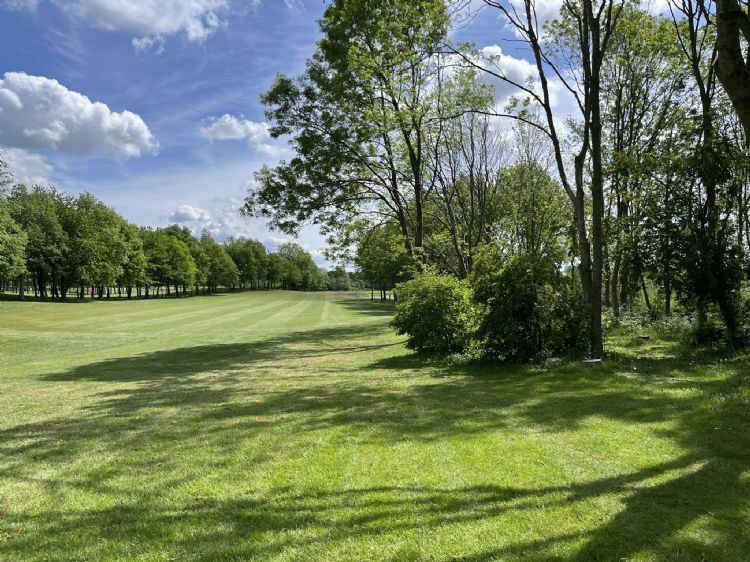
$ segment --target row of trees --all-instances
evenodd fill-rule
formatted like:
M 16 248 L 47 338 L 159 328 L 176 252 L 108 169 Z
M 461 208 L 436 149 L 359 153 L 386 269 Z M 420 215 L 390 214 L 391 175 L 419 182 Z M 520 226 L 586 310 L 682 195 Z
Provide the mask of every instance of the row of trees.
M 282 244 L 276 252 L 268 252 L 260 241 L 244 238 L 230 238 L 220 245 L 205 231 L 197 239 L 187 228 L 176 225 L 155 229 L 134 226 L 89 194 L 72 197 L 54 189 L 39 186 L 29 189 L 22 185 L 11 186 L 11 179 L 5 175 L 6 190 L 0 200 L 0 283 L 4 289 L 12 288 L 23 297 L 27 287 L 43 299 L 66 299 L 71 293 L 80 299 L 88 295 L 109 298 L 113 290 L 132 296 L 184 295 L 217 291 L 221 288 L 235 289 L 281 288 L 293 290 L 349 290 L 353 282 L 348 273 L 340 269 L 328 273 L 316 265 L 309 253 L 295 243 Z
M 333 0 L 321 21 L 322 38 L 303 75 L 293 79 L 281 75 L 263 98 L 274 136 L 288 135 L 296 157 L 257 174 L 258 186 L 248 196 L 244 212 L 269 217 L 273 225 L 292 233 L 308 220 L 319 224 L 343 255 L 354 247 L 357 264 L 383 288 L 430 268 L 460 278 L 470 278 L 479 254 L 499 255 L 496 267 L 501 271 L 518 255 L 553 263 L 554 269 L 577 284 L 593 358 L 603 352 L 602 310 L 609 305 L 615 317 L 641 295 L 650 311 L 669 313 L 675 300 L 695 311 L 699 325 L 705 325 L 713 307 L 720 313 L 730 341 L 738 346 L 742 340 L 741 287 L 746 278 L 749 241 L 750 165 L 741 115 L 750 84 L 736 88 L 743 75 L 727 69 L 746 31 L 747 11 L 734 0 L 721 0 L 718 13 L 707 0 L 669 0 L 669 16 L 654 15 L 625 0 L 564 0 L 558 17 L 544 25 L 533 1 L 485 0 L 483 9 L 469 17 L 502 17 L 514 32 L 514 52 L 523 43 L 533 70 L 523 80 L 507 70 L 507 57 L 450 42 L 450 31 L 477 3 L 436 0 L 387 0 L 376 3 Z M 493 82 L 513 87 L 518 94 L 501 108 L 494 96 Z M 654 302 L 649 287 L 657 286 L 660 298 Z

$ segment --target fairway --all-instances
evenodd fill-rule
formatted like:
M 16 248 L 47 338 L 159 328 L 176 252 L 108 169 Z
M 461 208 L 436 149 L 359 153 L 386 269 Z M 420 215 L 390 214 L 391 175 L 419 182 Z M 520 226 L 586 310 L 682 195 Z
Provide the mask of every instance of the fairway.
M 583 370 L 573 363 L 552 368 L 478 367 L 423 360 L 410 353 L 390 327 L 391 305 L 369 302 L 369 295 L 270 291 L 178 299 L 71 303 L 0 302 L 0 560 L 313 560 L 468 561 L 491 560 L 686 560 L 750 560 L 750 427 L 747 360 L 706 355 L 674 360 L 670 343 L 611 340 L 609 350 L 618 354 L 601 369 Z

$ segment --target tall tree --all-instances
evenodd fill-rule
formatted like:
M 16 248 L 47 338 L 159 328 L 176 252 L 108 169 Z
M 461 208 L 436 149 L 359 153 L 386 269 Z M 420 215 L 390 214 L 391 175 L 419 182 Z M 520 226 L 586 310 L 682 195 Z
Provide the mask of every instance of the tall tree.
M 472 268 L 474 255 L 477 248 L 493 239 L 499 218 L 499 197 L 502 189 L 501 170 L 510 158 L 510 152 L 501 131 L 493 125 L 489 117 L 479 113 L 470 112 L 445 121 L 438 132 L 440 140 L 430 162 L 433 167 L 436 180 L 433 194 L 427 206 L 429 217 L 434 224 L 427 242 L 427 250 L 432 262 L 438 264 L 462 277 L 468 276 Z M 444 238 L 441 233 L 447 233 L 450 242 L 448 251 L 441 251 L 436 241 Z M 455 259 L 445 258 L 443 254 L 448 254 Z
M 665 138 L 671 135 L 678 122 L 685 118 L 685 100 L 692 93 L 684 86 L 690 75 L 679 59 L 677 36 L 671 21 L 667 18 L 654 16 L 628 5 L 613 36 L 602 72 L 605 87 L 602 100 L 605 117 L 603 124 L 605 142 L 604 160 L 609 198 L 607 228 L 609 282 L 604 292 L 615 316 L 619 316 L 620 305 L 632 299 L 636 291 L 641 290 L 646 259 L 641 229 L 643 201 L 653 203 L 658 199 L 648 192 L 652 188 L 663 195 L 663 186 L 654 184 L 653 179 L 658 175 L 667 159 L 661 157 L 668 148 Z
M 134 287 L 140 292 L 141 287 L 145 286 L 148 282 L 147 271 L 148 264 L 143 247 L 143 241 L 139 233 L 138 228 L 130 224 L 124 224 L 121 229 L 125 251 L 122 267 L 122 272 L 118 280 L 121 285 L 125 286 L 127 297 L 132 299 L 132 291 Z
M 357 213 L 369 212 L 376 222 L 393 219 L 399 226 L 405 248 L 412 255 L 420 254 L 424 241 L 424 202 L 435 182 L 426 163 L 437 142 L 443 107 L 455 111 L 456 103 L 448 105 L 437 100 L 445 93 L 441 86 L 446 77 L 447 58 L 438 55 L 447 36 L 449 17 L 443 0 L 385 0 L 378 2 L 351 0 L 333 0 L 320 23 L 322 38 L 314 55 L 308 62 L 307 71 L 296 81 L 281 75 L 261 100 L 268 106 L 273 136 L 290 135 L 296 157 L 274 168 L 264 168 L 257 176 L 260 187 L 249 194 L 244 211 L 271 217 L 274 226 L 293 233 L 305 221 L 317 222 L 328 232 L 342 230 Z M 468 105 L 474 102 L 475 94 L 457 89 Z
M 68 251 L 69 240 L 61 225 L 58 203 L 61 195 L 54 189 L 37 186 L 30 190 L 22 185 L 17 185 L 12 188 L 9 198 L 9 209 L 12 217 L 21 227 L 27 235 L 26 256 L 27 267 L 31 275 L 35 294 L 44 299 L 49 298 L 48 286 L 61 265 L 64 254 Z
M 369 283 L 373 289 L 378 285 L 381 301 L 386 300 L 388 290 L 393 288 L 397 282 L 403 279 L 404 273 L 412 263 L 410 257 L 401 244 L 398 227 L 395 223 L 391 222 L 376 227 L 360 230 L 358 234 L 357 247 L 355 263 L 362 275 Z
M 695 118 L 687 123 L 689 135 L 693 142 L 692 151 L 687 156 L 685 165 L 692 204 L 690 222 L 691 226 L 690 253 L 686 266 L 688 286 L 696 302 L 700 325 L 705 324 L 709 304 L 713 302 L 719 306 L 732 344 L 738 344 L 738 312 L 737 300 L 739 288 L 736 241 L 731 231 L 733 215 L 726 203 L 734 203 L 737 184 L 731 170 L 737 155 L 733 154 L 732 145 L 722 129 L 717 126 L 720 113 L 717 101 L 717 67 L 713 63 L 716 57 L 716 45 L 713 39 L 715 31 L 709 21 L 709 15 L 700 0 L 670 0 L 674 24 L 685 66 L 689 69 L 696 102 L 692 108 Z
M 733 105 L 744 129 L 746 143 L 750 143 L 750 50 L 746 47 L 750 41 L 750 16 L 748 12 L 748 3 L 741 0 L 715 0 L 716 48 L 715 68 L 717 76 Z M 710 11 L 712 0 L 702 0 L 702 10 Z
M 110 288 L 114 286 L 123 272 L 122 266 L 126 259 L 126 245 L 122 230 L 126 224 L 124 220 L 111 209 L 107 207 L 88 194 L 83 194 L 76 200 L 75 205 L 78 212 L 77 220 L 83 227 L 77 231 L 77 238 L 74 243 L 82 249 L 85 257 L 81 264 L 80 275 L 81 281 L 86 284 L 97 288 L 98 298 L 102 298 L 106 289 L 107 298 L 110 296 Z
M 602 308 L 602 278 L 604 255 L 604 180 L 602 136 L 603 122 L 601 103 L 602 69 L 606 53 L 620 16 L 624 0 L 563 0 L 560 19 L 542 34 L 534 0 L 514 4 L 507 0 L 485 0 L 485 4 L 500 11 L 519 37 L 528 45 L 536 68 L 539 85 L 518 83 L 499 70 L 481 67 L 496 77 L 517 87 L 538 105 L 543 114 L 542 122 L 530 121 L 523 113 L 515 117 L 544 130 L 552 143 L 560 181 L 571 202 L 577 229 L 581 279 L 583 294 L 590 311 L 591 327 L 591 356 L 600 358 L 603 353 Z M 549 74 L 561 81 L 565 89 L 575 100 L 580 113 L 579 143 L 575 150 L 572 182 L 567 169 L 567 157 L 558 128 L 558 121 L 551 96 Z M 590 176 L 586 182 L 587 170 Z
M 25 255 L 27 240 L 26 234 L 11 216 L 4 200 L 0 199 L 0 281 L 19 280 L 19 286 L 22 286 L 23 282 L 21 278 L 26 272 L 26 264 Z

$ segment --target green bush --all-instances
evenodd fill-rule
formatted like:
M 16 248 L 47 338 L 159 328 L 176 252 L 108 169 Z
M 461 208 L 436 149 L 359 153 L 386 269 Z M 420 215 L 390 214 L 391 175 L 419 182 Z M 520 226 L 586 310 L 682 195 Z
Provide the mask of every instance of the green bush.
M 653 327 L 658 334 L 665 339 L 678 340 L 683 340 L 687 339 L 693 328 L 694 320 L 691 315 L 684 313 L 673 313 L 669 316 L 663 315 L 653 322 Z
M 471 278 L 475 301 L 480 305 L 480 318 L 477 335 L 485 355 L 490 358 L 514 362 L 527 362 L 557 355 L 578 355 L 586 349 L 588 342 L 588 333 L 586 316 L 576 279 L 563 274 L 551 259 L 523 253 L 509 258 L 506 264 L 498 248 L 487 247 L 477 256 Z
M 463 352 L 470 341 L 473 312 L 470 289 L 466 283 L 448 275 L 440 275 L 431 270 L 416 275 L 413 279 L 397 286 L 398 301 L 393 323 L 399 334 L 408 335 L 407 346 L 419 352 L 430 354 L 444 355 Z

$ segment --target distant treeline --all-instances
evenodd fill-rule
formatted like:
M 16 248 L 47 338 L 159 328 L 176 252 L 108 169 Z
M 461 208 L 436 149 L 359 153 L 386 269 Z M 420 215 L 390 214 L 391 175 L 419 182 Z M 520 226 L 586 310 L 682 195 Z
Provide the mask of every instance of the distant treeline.
M 188 228 L 174 225 L 163 228 L 140 227 L 129 223 L 116 212 L 88 193 L 74 197 L 50 187 L 39 186 L 29 189 L 21 184 L 5 190 L 0 197 L 0 289 L 5 292 L 14 291 L 23 298 L 26 292 L 43 299 L 92 298 L 109 298 L 113 293 L 129 297 L 178 296 L 216 292 L 222 289 L 282 289 L 308 291 L 345 290 L 363 287 L 356 279 L 342 268 L 326 271 L 315 264 L 310 254 L 296 243 L 283 244 L 274 252 L 269 252 L 261 241 L 245 238 L 229 238 L 221 245 L 206 231 L 196 238 Z

